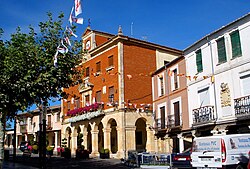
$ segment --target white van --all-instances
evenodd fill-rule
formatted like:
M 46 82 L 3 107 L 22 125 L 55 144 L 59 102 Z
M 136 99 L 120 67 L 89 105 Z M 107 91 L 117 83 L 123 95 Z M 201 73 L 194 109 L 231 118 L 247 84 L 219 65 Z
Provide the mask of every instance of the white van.
M 200 137 L 194 138 L 191 156 L 191 161 L 192 167 L 199 169 L 224 168 L 230 168 L 239 169 L 246 168 L 248 161 L 248 153 L 250 150 L 250 134 L 233 134 L 231 135 L 219 135 L 204 137 Z

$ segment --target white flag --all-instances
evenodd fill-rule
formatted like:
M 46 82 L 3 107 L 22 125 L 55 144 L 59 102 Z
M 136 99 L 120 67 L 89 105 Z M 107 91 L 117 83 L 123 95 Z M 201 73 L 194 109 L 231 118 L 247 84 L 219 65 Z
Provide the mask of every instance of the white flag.
M 74 6 L 73 6 L 70 14 L 69 21 L 72 26 L 73 18 L 73 14 Z
M 77 38 L 78 36 L 75 34 L 74 33 L 69 27 L 66 27 L 66 29 L 70 34 L 71 35 L 72 35 Z
M 61 42 L 62 47 L 59 46 L 61 45 L 58 46 L 57 51 L 63 54 L 67 53 L 68 51 L 68 49 L 64 44 L 62 39 Z
M 70 46 L 71 46 L 71 43 L 68 37 L 65 37 L 64 39 L 66 43 Z
M 80 0 L 75 0 L 75 16 L 77 16 L 82 13 L 81 2 Z
M 83 18 L 78 18 L 74 17 L 73 16 L 72 21 L 79 24 L 83 24 Z
M 57 64 L 57 60 L 58 50 L 57 50 L 55 55 L 54 56 L 54 66 L 57 67 L 58 65 Z

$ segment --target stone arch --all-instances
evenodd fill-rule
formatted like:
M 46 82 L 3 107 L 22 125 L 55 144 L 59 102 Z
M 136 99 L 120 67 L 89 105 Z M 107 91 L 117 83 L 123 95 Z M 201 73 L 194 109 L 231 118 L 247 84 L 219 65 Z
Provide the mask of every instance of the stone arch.
M 104 149 L 104 138 L 103 125 L 101 121 L 98 126 L 98 132 L 99 130 L 98 135 L 98 151 L 100 152 L 103 147 Z
M 107 126 L 107 128 L 110 128 L 110 143 L 111 153 L 117 153 L 118 149 L 118 144 L 117 129 L 117 123 L 115 119 L 111 118 L 112 119 L 109 119 Z
M 72 131 L 71 127 L 67 127 L 65 131 L 65 136 L 67 141 L 67 145 L 66 146 L 70 148 L 72 147 L 72 143 L 70 142 L 72 142 L 71 137 L 72 139 Z
M 87 151 L 88 149 L 91 154 L 92 151 L 92 139 L 91 130 L 91 126 L 92 125 L 88 124 L 87 129 Z
M 135 143 L 137 152 L 142 152 L 146 151 L 147 135 L 146 126 L 147 128 L 146 119 L 144 118 L 138 118 L 135 123 L 136 128 L 135 133 Z

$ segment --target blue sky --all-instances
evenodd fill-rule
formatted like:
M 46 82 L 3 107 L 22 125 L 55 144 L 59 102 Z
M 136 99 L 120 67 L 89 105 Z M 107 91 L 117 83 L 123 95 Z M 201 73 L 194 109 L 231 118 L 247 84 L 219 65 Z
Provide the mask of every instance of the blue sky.
M 81 0 L 83 13 L 80 15 L 85 20 L 83 25 L 78 25 L 76 34 L 80 37 L 88 25 L 88 19 L 90 18 L 92 29 L 110 33 L 117 34 L 119 25 L 121 25 L 124 35 L 133 36 L 134 38 L 146 40 L 154 43 L 179 49 L 184 49 L 204 36 L 225 25 L 250 12 L 250 0 L 208 0 L 204 1 L 200 0 L 127 0 L 123 1 L 115 0 Z M 5 32 L 2 38 L 7 41 L 10 37 L 10 34 L 15 32 L 16 28 L 20 26 L 23 32 L 28 32 L 28 25 L 32 25 L 37 31 L 39 22 L 47 19 L 46 12 L 51 11 L 55 17 L 61 11 L 65 13 L 64 26 L 69 25 L 68 18 L 75 0 L 1 0 L 0 11 L 0 26 Z M 51 102 L 52 105 L 60 103 L 58 102 Z M 131 33 L 131 24 L 133 28 Z
M 117 35 L 118 27 L 121 24 L 124 35 L 131 36 L 131 24 L 133 23 L 133 38 L 143 39 L 155 43 L 179 49 L 184 49 L 207 34 L 221 27 L 250 12 L 250 0 L 207 0 L 205 1 L 199 0 L 128 0 L 124 1 L 110 0 L 81 0 L 83 13 L 81 15 L 85 21 L 83 25 L 78 25 L 77 31 L 76 33 L 81 36 L 88 24 L 89 17 L 91 21 L 91 29 L 102 31 Z M 37 29 L 40 21 L 46 21 L 46 12 L 51 11 L 55 16 L 61 11 L 65 13 L 65 18 L 64 25 L 69 25 L 68 19 L 74 0 L 1 0 L 0 13 L 0 27 L 4 29 L 5 33 L 2 39 L 9 39 L 9 35 L 14 32 L 18 25 L 21 27 L 23 31 L 27 31 L 30 24 Z

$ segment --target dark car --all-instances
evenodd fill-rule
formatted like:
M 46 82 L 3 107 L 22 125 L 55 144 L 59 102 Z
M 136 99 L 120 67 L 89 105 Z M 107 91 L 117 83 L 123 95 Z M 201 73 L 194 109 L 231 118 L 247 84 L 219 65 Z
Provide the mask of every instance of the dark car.
M 19 149 L 23 152 L 26 150 L 28 150 L 29 143 L 26 141 L 22 141 L 20 144 L 20 148 Z
M 171 155 L 172 167 L 175 168 L 192 168 L 190 161 L 191 163 L 191 156 L 190 158 L 191 152 L 191 148 L 190 148 L 184 151 L 182 152 L 184 153 L 172 153 Z

